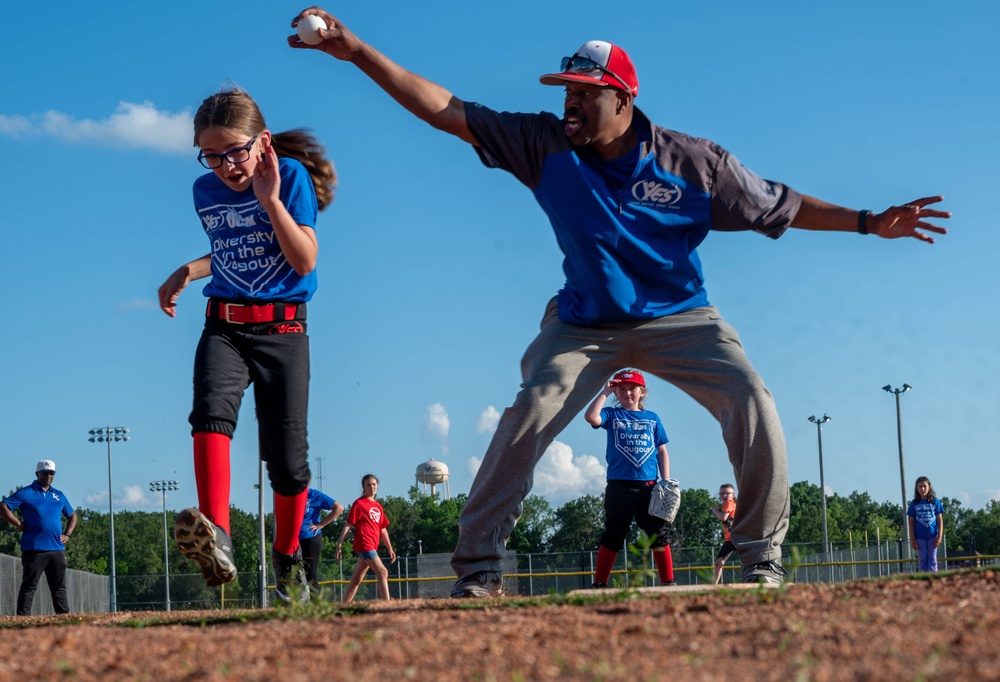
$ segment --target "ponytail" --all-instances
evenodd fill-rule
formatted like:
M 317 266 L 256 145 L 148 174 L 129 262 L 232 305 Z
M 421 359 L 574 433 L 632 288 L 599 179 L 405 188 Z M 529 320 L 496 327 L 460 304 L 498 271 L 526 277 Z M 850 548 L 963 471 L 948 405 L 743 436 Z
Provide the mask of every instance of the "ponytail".
M 296 159 L 303 164 L 312 179 L 317 199 L 319 210 L 323 210 L 333 202 L 336 183 L 336 172 L 333 164 L 326 156 L 326 150 L 317 138 L 305 129 L 296 129 L 272 135 L 272 144 L 278 156 Z

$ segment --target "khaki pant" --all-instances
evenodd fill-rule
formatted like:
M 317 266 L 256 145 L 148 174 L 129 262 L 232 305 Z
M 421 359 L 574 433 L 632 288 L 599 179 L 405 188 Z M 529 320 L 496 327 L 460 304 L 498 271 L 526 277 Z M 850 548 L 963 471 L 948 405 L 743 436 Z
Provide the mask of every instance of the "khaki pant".
M 532 488 L 534 467 L 554 438 L 584 409 L 615 371 L 632 366 L 674 384 L 704 406 L 720 423 L 739 491 L 740 513 L 732 530 L 732 539 L 744 566 L 770 560 L 781 561 L 781 544 L 788 528 L 789 496 L 786 447 L 773 398 L 750 363 L 735 331 L 712 306 L 645 321 L 586 327 L 559 321 L 555 298 L 548 305 L 539 333 L 522 358 L 522 387 L 512 406 L 505 410 L 473 484 L 459 521 L 460 537 L 451 562 L 459 578 L 481 571 L 499 571 L 507 540 L 521 512 L 521 504 Z

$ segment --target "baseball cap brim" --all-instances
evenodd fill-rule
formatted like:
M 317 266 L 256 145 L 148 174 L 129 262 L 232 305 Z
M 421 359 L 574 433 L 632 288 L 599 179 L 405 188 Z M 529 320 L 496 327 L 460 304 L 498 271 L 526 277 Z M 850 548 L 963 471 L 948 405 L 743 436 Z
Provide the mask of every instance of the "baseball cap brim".
M 614 85 L 603 80 L 599 77 L 590 76 L 582 73 L 570 73 L 559 73 L 545 74 L 539 78 L 540 83 L 546 85 L 558 86 L 567 81 L 586 83 L 594 85 L 615 87 Z M 617 89 L 624 89 L 620 84 Z

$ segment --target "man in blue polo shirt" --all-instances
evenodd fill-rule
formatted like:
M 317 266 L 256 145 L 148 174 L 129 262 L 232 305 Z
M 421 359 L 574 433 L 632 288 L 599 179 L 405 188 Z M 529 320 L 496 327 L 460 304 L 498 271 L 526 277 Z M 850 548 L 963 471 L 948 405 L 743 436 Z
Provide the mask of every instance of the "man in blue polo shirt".
M 563 60 L 558 71 L 541 76 L 540 83 L 564 87 L 563 114 L 499 112 L 455 97 L 450 91 L 403 68 L 353 34 L 340 20 L 317 8 L 309 8 L 292 22 L 314 13 L 327 22 L 319 45 L 307 45 L 294 35 L 287 38 L 291 48 L 320 50 L 340 60 L 351 62 L 412 114 L 472 145 L 485 165 L 510 172 L 530 190 L 549 220 L 564 256 L 565 284 L 545 310 L 540 332 L 522 357 L 522 389 L 502 417 L 473 484 L 459 521 L 460 537 L 451 561 L 458 578 L 452 597 L 486 597 L 502 593 L 501 564 L 507 543 L 533 482 L 533 469 L 557 434 L 577 416 L 613 373 L 627 366 L 641 368 L 687 392 L 719 421 L 740 492 L 740 513 L 730 534 L 742 561 L 744 582 L 773 583 L 782 581 L 781 545 L 788 527 L 789 495 L 786 444 L 772 396 L 748 359 L 737 334 L 709 302 L 696 249 L 711 232 L 753 230 L 775 239 L 788 228 L 870 234 L 889 239 L 907 237 L 933 244 L 933 235 L 947 232 L 926 219 L 950 217 L 950 213 L 927 207 L 943 197 L 924 197 L 877 213 L 832 205 L 756 175 L 718 144 L 656 126 L 633 104 L 640 87 L 634 63 L 620 46 L 604 41 L 589 41 Z
M 65 544 L 73 534 L 77 520 L 77 515 L 64 494 L 52 486 L 56 468 L 53 460 L 40 460 L 36 466 L 36 481 L 4 498 L 0 504 L 0 516 L 22 533 L 21 541 L 23 577 L 17 599 L 17 615 L 30 615 L 35 591 L 41 575 L 45 574 L 52 598 L 54 611 L 61 614 L 69 611 L 66 589 L 66 577 L 67 565 L 65 554 Z M 20 508 L 22 518 L 18 519 L 12 512 Z M 62 522 L 63 515 L 69 520 L 64 531 Z

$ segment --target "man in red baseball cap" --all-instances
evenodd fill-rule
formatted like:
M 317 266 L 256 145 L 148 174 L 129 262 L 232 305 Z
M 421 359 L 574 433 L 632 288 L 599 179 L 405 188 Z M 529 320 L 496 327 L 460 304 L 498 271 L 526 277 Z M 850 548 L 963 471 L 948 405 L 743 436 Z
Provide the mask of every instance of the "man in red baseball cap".
M 399 66 L 353 34 L 340 20 L 315 6 L 294 17 L 292 26 L 305 16 L 318 15 L 327 23 L 318 45 L 306 45 L 294 34 L 287 39 L 291 48 L 319 50 L 358 67 L 404 107 L 428 123 L 473 145 L 485 165 L 508 171 L 531 190 L 548 217 L 563 252 L 566 283 L 546 309 L 540 333 L 524 355 L 522 391 L 504 413 L 476 477 L 460 519 L 460 538 L 451 562 L 458 579 L 451 596 L 488 597 L 502 592 L 501 564 L 506 543 L 532 485 L 534 467 L 550 443 L 604 385 L 607 377 L 624 366 L 638 366 L 691 394 L 720 421 L 741 496 L 741 513 L 731 532 L 747 582 L 781 582 L 781 544 L 788 528 L 789 496 L 786 447 L 773 398 L 748 359 L 736 333 L 709 302 L 696 249 L 712 231 L 754 230 L 776 239 L 789 227 L 913 238 L 929 243 L 946 230 L 926 220 L 951 214 L 927 207 L 943 197 L 926 197 L 876 213 L 836 206 L 802 194 L 784 184 L 760 178 L 717 144 L 656 126 L 634 104 L 639 84 L 632 61 L 617 44 L 593 40 L 562 60 L 559 71 L 541 76 L 541 83 L 564 86 L 563 114 L 502 113 L 458 98 L 445 88 Z
M 546 85 L 563 85 L 567 82 L 589 83 L 600 86 L 608 86 L 629 92 L 633 97 L 637 96 L 639 86 L 635 66 L 625 50 L 608 42 L 595 40 L 586 42 L 570 57 L 564 57 L 559 72 L 543 75 L 539 81 Z

